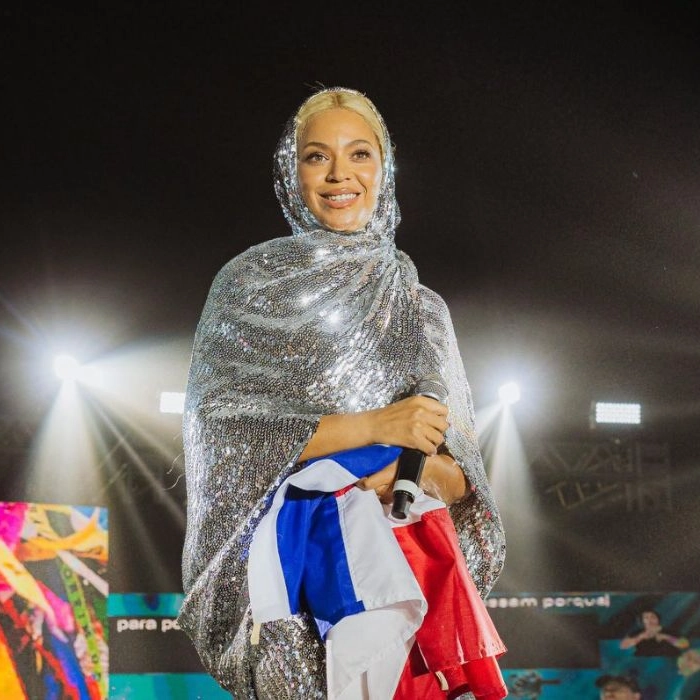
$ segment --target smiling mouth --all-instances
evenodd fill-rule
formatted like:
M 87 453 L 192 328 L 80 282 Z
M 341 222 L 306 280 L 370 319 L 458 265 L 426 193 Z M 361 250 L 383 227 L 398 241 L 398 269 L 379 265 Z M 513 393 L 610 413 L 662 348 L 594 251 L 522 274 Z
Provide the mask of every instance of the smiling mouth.
M 344 193 L 342 194 L 333 194 L 321 195 L 325 200 L 333 202 L 348 202 L 353 200 L 360 196 L 358 193 Z

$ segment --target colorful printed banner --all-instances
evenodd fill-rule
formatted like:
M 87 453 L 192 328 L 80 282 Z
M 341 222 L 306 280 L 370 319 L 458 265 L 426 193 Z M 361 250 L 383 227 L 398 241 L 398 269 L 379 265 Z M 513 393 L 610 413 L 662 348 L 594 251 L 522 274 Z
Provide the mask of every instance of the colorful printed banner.
M 98 700 L 108 697 L 108 660 L 107 603 L 108 587 L 106 577 L 108 553 L 107 538 L 107 510 L 100 508 L 16 502 L 0 502 L 0 696 L 5 700 L 43 699 Z

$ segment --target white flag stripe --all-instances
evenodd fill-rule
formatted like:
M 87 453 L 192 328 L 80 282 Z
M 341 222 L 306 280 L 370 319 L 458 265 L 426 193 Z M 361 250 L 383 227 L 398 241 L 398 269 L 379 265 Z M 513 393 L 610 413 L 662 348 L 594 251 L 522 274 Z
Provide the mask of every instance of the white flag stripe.
M 327 650 L 327 662 L 333 670 L 329 677 L 329 698 L 354 698 L 347 688 L 355 686 L 353 681 L 366 674 L 375 675 L 372 670 L 381 666 L 385 675 L 383 685 L 392 677 L 397 684 L 407 657 L 404 644 L 419 628 L 427 610 L 427 604 L 418 584 L 389 526 L 383 510 L 374 492 L 353 489 L 338 499 L 341 527 L 347 557 L 357 597 L 365 604 L 366 611 L 341 619 L 328 633 L 328 638 L 334 642 Z M 389 694 L 378 694 L 371 697 L 384 698 L 393 696 L 394 685 Z

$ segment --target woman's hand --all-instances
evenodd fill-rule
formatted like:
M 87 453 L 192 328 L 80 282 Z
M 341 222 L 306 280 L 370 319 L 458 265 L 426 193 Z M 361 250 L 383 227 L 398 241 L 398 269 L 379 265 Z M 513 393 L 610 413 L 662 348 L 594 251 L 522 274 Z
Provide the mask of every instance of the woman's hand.
M 427 458 L 423 469 L 420 486 L 426 494 L 440 500 L 449 505 L 465 497 L 470 486 L 462 469 L 450 454 L 439 454 L 432 457 Z
M 413 396 L 384 407 L 367 412 L 368 424 L 372 435 L 371 443 L 389 444 L 404 447 L 417 449 L 428 455 L 436 454 L 438 446 L 444 442 L 444 434 L 449 424 L 447 419 L 448 407 L 432 398 L 421 396 Z
M 375 444 L 387 444 L 417 449 L 428 455 L 434 455 L 438 446 L 444 441 L 444 432 L 448 426 L 447 416 L 448 408 L 436 400 L 422 396 L 413 396 L 381 408 L 355 413 L 326 415 L 321 417 L 316 431 L 308 442 L 299 458 L 299 462 L 344 450 Z
M 467 482 L 462 470 L 451 456 L 444 454 L 427 457 L 423 469 L 420 486 L 426 494 L 442 501 L 449 505 L 464 497 L 467 491 Z M 364 490 L 374 490 L 382 503 L 391 503 L 393 496 L 393 487 L 397 471 L 398 459 L 378 472 L 356 482 L 356 486 Z
M 371 475 L 358 480 L 354 485 L 363 490 L 374 490 L 382 503 L 392 503 L 393 484 L 396 478 L 398 460 L 395 461 Z

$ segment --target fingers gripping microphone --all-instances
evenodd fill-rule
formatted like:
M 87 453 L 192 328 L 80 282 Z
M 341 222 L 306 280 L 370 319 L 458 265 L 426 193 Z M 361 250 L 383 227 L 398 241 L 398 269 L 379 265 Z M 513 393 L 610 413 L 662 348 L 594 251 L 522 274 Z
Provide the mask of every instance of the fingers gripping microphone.
M 393 490 L 393 503 L 391 513 L 391 517 L 398 520 L 406 519 L 411 506 L 418 494 L 421 476 L 426 456 L 421 450 L 405 448 L 398 459 L 397 475 Z M 448 392 L 443 379 L 439 374 L 430 374 L 419 381 L 416 387 L 415 394 L 435 399 L 441 403 L 446 403 Z

